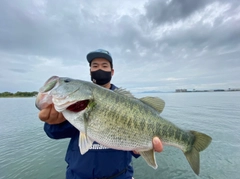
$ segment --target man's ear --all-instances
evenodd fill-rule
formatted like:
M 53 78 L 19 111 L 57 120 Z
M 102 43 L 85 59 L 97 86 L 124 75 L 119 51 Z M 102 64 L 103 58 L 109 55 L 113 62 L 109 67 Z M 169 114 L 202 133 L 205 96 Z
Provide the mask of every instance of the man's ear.
M 111 72 L 111 76 L 115 75 L 114 74 L 114 69 L 112 69 Z

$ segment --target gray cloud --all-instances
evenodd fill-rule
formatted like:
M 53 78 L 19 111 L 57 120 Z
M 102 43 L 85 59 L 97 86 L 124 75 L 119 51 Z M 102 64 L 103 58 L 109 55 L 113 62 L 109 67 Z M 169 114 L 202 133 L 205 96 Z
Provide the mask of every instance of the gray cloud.
M 0 4 L 0 62 L 3 69 L 0 74 L 3 86 L 1 86 L 0 91 L 11 90 L 19 90 L 19 83 L 25 84 L 20 88 L 37 89 L 50 75 L 69 76 L 89 80 L 89 68 L 85 57 L 88 52 L 100 48 L 104 48 L 110 51 L 114 59 L 115 75 L 112 82 L 135 91 L 147 89 L 173 90 L 180 87 L 191 88 L 217 88 L 236 87 L 240 85 L 237 76 L 239 75 L 240 35 L 239 2 L 234 0 L 228 1 L 194 1 L 188 0 L 178 1 L 174 0 L 170 1 L 157 0 L 151 1 L 135 1 L 128 2 L 104 0 L 100 2 L 92 0 L 88 1 L 22 1 L 18 0 L 12 1 L 2 0 Z M 8 77 L 17 81 L 7 82 Z
M 160 24 L 168 22 L 168 23 L 172 23 L 176 21 L 184 19 L 193 13 L 206 6 L 209 2 L 210 1 L 205 0 L 197 1 L 188 0 L 184 0 L 178 1 L 180 0 L 171 0 L 167 1 L 161 0 L 156 0 L 152 1 L 147 1 L 149 2 L 145 5 L 146 11 L 146 15 L 149 20 L 154 22 L 155 23 Z

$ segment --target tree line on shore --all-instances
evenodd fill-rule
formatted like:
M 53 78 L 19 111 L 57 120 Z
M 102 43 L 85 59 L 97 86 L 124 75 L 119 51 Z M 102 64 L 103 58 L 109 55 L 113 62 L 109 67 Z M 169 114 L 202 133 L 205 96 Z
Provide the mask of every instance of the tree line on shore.
M 29 92 L 21 92 L 19 91 L 15 93 L 7 92 L 0 93 L 0 97 L 33 97 L 37 95 L 39 93 L 37 91 Z

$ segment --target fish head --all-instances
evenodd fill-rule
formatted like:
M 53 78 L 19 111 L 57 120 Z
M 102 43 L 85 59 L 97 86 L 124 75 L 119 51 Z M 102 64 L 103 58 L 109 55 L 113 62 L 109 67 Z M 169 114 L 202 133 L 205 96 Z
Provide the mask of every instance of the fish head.
M 87 105 L 91 97 L 91 92 L 89 88 L 84 84 L 84 81 L 69 78 L 65 77 L 52 76 L 52 77 L 48 79 L 40 89 L 38 94 L 36 100 L 35 104 L 38 109 L 41 110 L 48 107 L 50 104 L 54 104 L 55 109 L 59 112 L 61 112 L 67 109 L 71 111 L 77 112 L 83 110 Z

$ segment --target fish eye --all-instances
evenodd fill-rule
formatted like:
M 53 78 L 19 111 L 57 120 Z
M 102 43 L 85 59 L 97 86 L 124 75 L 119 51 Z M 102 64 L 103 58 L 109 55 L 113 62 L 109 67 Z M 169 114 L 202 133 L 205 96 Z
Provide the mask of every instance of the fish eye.
M 64 82 L 67 83 L 71 81 L 70 79 L 65 79 Z

